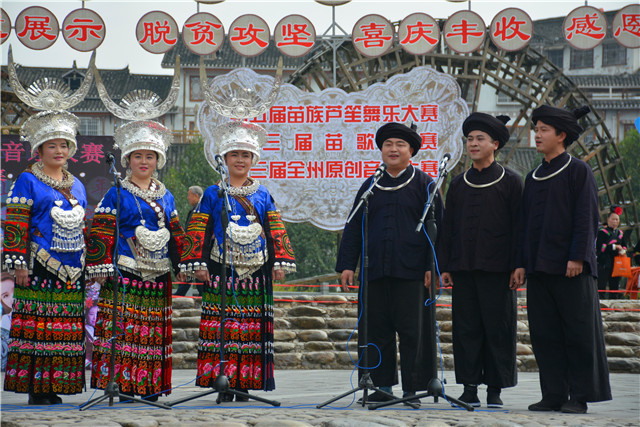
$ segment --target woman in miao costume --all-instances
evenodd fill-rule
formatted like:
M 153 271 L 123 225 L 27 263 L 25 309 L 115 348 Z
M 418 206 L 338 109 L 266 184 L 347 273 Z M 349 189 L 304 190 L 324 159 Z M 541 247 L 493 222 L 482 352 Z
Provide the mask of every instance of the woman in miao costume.
M 269 191 L 255 179 L 249 177 L 250 168 L 259 161 L 261 147 L 266 140 L 266 131 L 258 125 L 240 121 L 233 121 L 216 127 L 217 147 L 210 141 L 205 141 L 205 153 L 211 164 L 217 152 L 223 156 L 228 169 L 231 212 L 227 232 L 227 245 L 226 266 L 221 265 L 224 233 L 222 222 L 223 200 L 218 193 L 219 185 L 214 185 L 205 190 L 198 212 L 194 212 L 188 225 L 182 267 L 205 283 L 204 288 L 197 363 L 197 386 L 214 387 L 215 378 L 220 374 L 220 314 L 221 292 L 226 292 L 225 374 L 228 378 L 230 387 L 241 391 L 274 389 L 273 344 L 273 291 L 272 280 L 283 280 L 286 272 L 295 272 L 295 259 L 284 225 Z M 226 268 L 227 284 L 221 284 L 222 268 Z M 232 394 L 224 394 L 223 400 L 231 400 Z M 236 396 L 237 401 L 248 400 L 243 396 Z
M 59 394 L 67 395 L 81 393 L 85 385 L 84 368 L 84 268 L 85 250 L 84 221 L 87 202 L 85 189 L 81 182 L 66 170 L 67 160 L 75 154 L 77 148 L 76 135 L 80 119 L 65 110 L 80 102 L 90 87 L 92 78 L 90 72 L 71 102 L 68 87 L 52 78 L 33 83 L 30 94 L 18 82 L 10 50 L 8 67 L 10 81 L 15 93 L 25 102 L 34 108 L 47 110 L 30 117 L 21 128 L 21 138 L 31 143 L 31 155 L 40 159 L 20 174 L 6 197 L 7 211 L 4 225 L 3 268 L 15 275 L 14 299 L 8 358 L 4 386 L 5 390 L 29 394 L 29 404 L 37 405 L 60 404 L 62 400 Z
M 110 189 L 96 208 L 88 243 L 87 276 L 105 283 L 100 290 L 99 309 L 96 325 L 91 381 L 91 387 L 104 389 L 108 382 L 113 331 L 112 322 L 113 289 L 117 289 L 116 350 L 114 377 L 122 393 L 156 401 L 160 393 L 169 394 L 171 387 L 171 355 L 172 351 L 171 306 L 171 270 L 177 273 L 184 233 L 179 221 L 173 196 L 157 178 L 157 171 L 166 164 L 166 150 L 174 139 L 171 130 L 157 122 L 145 119 L 127 123 L 115 130 L 114 138 L 121 151 L 121 163 L 128 171 L 122 182 L 119 213 L 117 209 L 117 192 L 115 188 Z M 116 243 L 116 215 L 119 219 L 118 259 L 113 260 L 113 250 Z M 136 114 L 111 108 L 122 118 L 130 118 Z M 112 106 L 103 89 L 100 95 L 108 108 Z M 116 266 L 119 271 L 117 283 L 112 280 Z M 99 89 L 102 84 L 96 72 L 96 79 Z M 154 115 L 159 113 L 149 106 L 145 112 L 154 111 Z

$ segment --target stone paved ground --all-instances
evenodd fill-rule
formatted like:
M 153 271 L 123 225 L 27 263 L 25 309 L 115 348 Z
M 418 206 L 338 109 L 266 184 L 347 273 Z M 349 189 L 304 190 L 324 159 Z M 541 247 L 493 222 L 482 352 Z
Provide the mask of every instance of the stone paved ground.
M 182 427 L 195 425 L 227 427 L 244 426 L 272 427 L 317 426 L 330 427 L 375 426 L 552 426 L 562 425 L 575 426 L 640 426 L 640 374 L 611 374 L 614 400 L 607 402 L 590 404 L 588 415 L 528 412 L 527 406 L 540 398 L 537 373 L 519 373 L 519 386 L 503 391 L 504 410 L 487 410 L 485 406 L 473 412 L 454 409 L 442 399 L 436 404 L 431 397 L 423 399 L 420 410 L 405 409 L 402 405 L 371 411 L 356 405 L 349 397 L 334 403 L 331 408 L 316 409 L 316 405 L 352 388 L 350 381 L 351 372 L 342 370 L 276 370 L 276 392 L 258 392 L 259 396 L 280 401 L 282 406 L 276 408 L 259 402 L 215 404 L 217 393 L 175 406 L 170 411 L 139 404 L 117 404 L 110 408 L 106 403 L 82 412 L 77 407 L 89 400 L 94 390 L 64 398 L 64 404 L 50 407 L 26 406 L 26 395 L 2 392 L 2 426 L 26 426 L 30 427 L 51 426 L 120 426 L 133 427 L 178 426 Z M 195 370 L 175 370 L 173 374 L 173 387 L 183 385 L 169 396 L 160 398 L 160 402 L 169 402 L 199 393 L 204 390 L 193 385 Z M 444 377 L 450 385 L 446 386 L 446 393 L 456 398 L 461 392 L 462 386 L 453 384 L 455 380 L 452 372 L 446 371 Z M 485 401 L 485 390 L 481 387 L 480 398 Z M 394 393 L 401 394 L 400 386 L 395 386 Z M 101 396 L 101 391 L 92 396 Z

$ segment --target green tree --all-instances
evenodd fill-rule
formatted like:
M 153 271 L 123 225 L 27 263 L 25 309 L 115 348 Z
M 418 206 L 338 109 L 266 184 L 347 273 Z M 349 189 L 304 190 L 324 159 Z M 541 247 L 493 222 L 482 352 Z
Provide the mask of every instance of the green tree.
M 635 200 L 636 212 L 640 212 L 640 133 L 635 129 L 630 129 L 625 135 L 624 139 L 618 143 L 617 147 L 625 169 L 626 174 L 631 178 L 631 189 L 632 195 Z M 635 237 L 631 240 L 640 239 L 640 232 L 636 227 Z M 628 209 L 627 220 L 633 220 L 632 216 L 631 209 Z
M 635 129 L 630 129 L 625 135 L 624 139 L 618 143 L 617 147 L 626 172 L 631 179 L 631 184 L 632 192 L 639 210 L 640 208 L 640 133 Z
M 318 228 L 309 223 L 287 223 L 286 226 L 296 258 L 297 273 L 287 276 L 287 280 L 304 278 L 326 274 L 334 273 L 337 253 L 337 249 L 338 233 L 327 231 Z
M 177 153 L 170 151 L 170 155 L 179 156 L 174 166 L 171 167 L 162 174 L 161 180 L 170 190 L 174 196 L 179 217 L 183 223 L 187 215 L 191 208 L 187 200 L 187 196 L 188 188 L 195 185 L 199 185 L 204 189 L 219 181 L 219 176 L 212 168 L 207 161 L 204 155 L 204 145 L 201 137 L 191 144 L 179 145 L 171 148 L 177 149 Z

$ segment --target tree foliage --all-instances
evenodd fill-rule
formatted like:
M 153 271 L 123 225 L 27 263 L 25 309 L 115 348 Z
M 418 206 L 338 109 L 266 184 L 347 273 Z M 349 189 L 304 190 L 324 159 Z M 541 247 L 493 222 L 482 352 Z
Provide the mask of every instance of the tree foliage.
M 211 167 L 204 156 L 203 143 L 202 138 L 195 142 L 185 145 L 179 145 L 172 148 L 179 152 L 177 161 L 174 166 L 165 171 L 160 178 L 167 188 L 171 191 L 174 196 L 179 217 L 183 223 L 191 207 L 187 200 L 187 196 L 188 188 L 195 185 L 201 186 L 203 190 L 219 181 L 219 176 Z M 169 154 L 177 155 L 170 152 Z
M 625 138 L 618 144 L 618 149 L 627 174 L 632 178 L 631 183 L 632 189 L 636 202 L 640 202 L 640 133 L 635 129 L 631 129 L 625 134 Z
M 322 230 L 309 223 L 287 223 L 286 226 L 296 258 L 297 272 L 287 277 L 287 280 L 304 278 L 326 274 L 334 273 L 337 253 L 337 249 L 338 233 Z
M 625 135 L 624 139 L 618 143 L 617 147 L 626 172 L 631 179 L 631 190 L 636 203 L 637 210 L 640 210 L 640 133 L 635 129 L 630 129 Z

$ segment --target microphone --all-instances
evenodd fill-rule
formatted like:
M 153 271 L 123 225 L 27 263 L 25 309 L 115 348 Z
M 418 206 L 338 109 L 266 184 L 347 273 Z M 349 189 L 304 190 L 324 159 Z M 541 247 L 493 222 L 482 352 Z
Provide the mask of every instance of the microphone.
M 384 172 L 387 168 L 387 166 L 385 163 L 381 163 L 378 167 L 374 173 L 373 177 L 374 179 L 380 177 Z
M 446 153 L 441 160 L 439 167 L 439 170 L 444 170 L 447 164 L 451 159 L 451 157 L 450 153 Z
M 219 168 L 220 167 L 224 167 L 225 165 L 224 159 L 223 158 L 220 154 L 216 154 L 214 158 Z
M 114 167 L 113 166 L 115 162 L 115 157 L 113 153 L 109 152 L 107 152 L 105 157 L 106 163 L 112 167 Z

